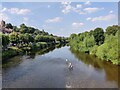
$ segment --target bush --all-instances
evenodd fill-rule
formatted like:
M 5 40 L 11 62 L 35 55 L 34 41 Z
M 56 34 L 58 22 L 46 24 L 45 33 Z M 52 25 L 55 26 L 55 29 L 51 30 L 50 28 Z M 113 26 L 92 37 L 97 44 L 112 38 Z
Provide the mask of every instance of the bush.
M 97 57 L 103 60 L 107 60 L 107 54 L 108 50 L 109 50 L 107 46 L 109 45 L 106 43 L 102 44 L 102 45 L 98 47 L 96 54 L 96 56 L 99 56 Z
M 94 46 L 90 49 L 90 53 L 91 55 L 95 55 L 97 51 L 98 47 L 96 44 L 95 46 Z
M 120 64 L 119 58 L 119 54 L 118 51 L 119 53 L 118 48 L 118 37 L 116 36 L 110 35 L 109 38 L 106 39 L 105 43 L 98 47 L 96 54 L 99 58 L 103 60 L 107 60 L 108 62 L 108 60 L 112 62 L 114 64 L 118 64 L 116 65 Z
M 18 47 L 12 47 L 7 50 L 2 52 L 2 60 L 4 60 L 10 58 L 19 54 L 22 53 L 22 50 L 17 48 Z

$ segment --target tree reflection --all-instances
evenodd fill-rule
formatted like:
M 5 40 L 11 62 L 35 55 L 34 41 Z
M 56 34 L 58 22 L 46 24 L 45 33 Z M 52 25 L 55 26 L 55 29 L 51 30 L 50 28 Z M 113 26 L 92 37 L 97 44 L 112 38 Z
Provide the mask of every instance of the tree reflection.
M 71 53 L 72 51 L 72 55 L 73 53 L 75 57 L 79 59 L 78 60 L 82 61 L 83 63 L 89 66 L 95 67 L 93 68 L 98 71 L 99 70 L 104 70 L 105 74 L 105 79 L 108 81 L 115 81 L 118 85 L 119 88 L 120 86 L 120 78 L 118 77 L 120 73 L 120 66 L 118 66 L 114 65 L 109 62 L 106 62 L 99 59 L 94 56 L 92 56 L 88 54 L 82 53 L 78 51 L 76 51 L 71 48 L 70 49 Z

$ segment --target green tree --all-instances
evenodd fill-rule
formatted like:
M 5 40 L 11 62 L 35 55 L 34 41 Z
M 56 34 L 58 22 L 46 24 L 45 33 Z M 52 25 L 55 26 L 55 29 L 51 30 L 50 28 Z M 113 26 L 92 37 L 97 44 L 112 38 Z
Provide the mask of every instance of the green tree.
M 96 45 L 100 45 L 104 43 L 104 37 L 105 39 L 104 34 L 104 32 L 102 28 L 97 28 L 94 30 L 93 37 L 94 35 Z
M 70 37 L 72 39 L 73 39 L 78 35 L 75 34 L 71 34 Z
M 34 42 L 34 38 L 33 34 L 29 34 L 29 42 Z
M 35 28 L 31 27 L 28 27 L 28 32 L 32 34 L 33 32 L 34 34 Z
M 9 43 L 10 41 L 9 40 L 9 36 L 4 34 L 2 34 L 2 46 L 6 48 L 6 47 Z
M 27 26 L 25 24 L 21 24 L 20 27 L 20 32 L 23 33 L 28 33 L 29 32 Z
M 25 43 L 29 43 L 30 41 L 30 35 L 27 33 L 25 33 L 24 36 L 24 41 Z
M 16 27 L 18 26 L 13 26 L 13 31 L 18 32 L 19 32 L 19 28 Z
M 19 34 L 18 37 L 19 37 L 19 41 L 20 43 L 25 42 L 24 35 L 25 34 Z
M 35 37 L 35 41 L 38 42 L 39 42 L 43 41 L 43 36 L 39 35 L 36 35 Z
M 112 25 L 114 26 L 110 26 L 106 28 L 106 34 L 110 35 L 112 35 L 110 34 L 115 35 L 118 30 L 120 30 L 120 26 L 116 25 Z
M 11 29 L 13 29 L 13 27 L 11 23 L 7 23 L 5 27 Z
M 18 43 L 19 41 L 18 33 L 14 32 L 13 32 L 9 34 L 9 37 L 10 41 L 13 45 Z

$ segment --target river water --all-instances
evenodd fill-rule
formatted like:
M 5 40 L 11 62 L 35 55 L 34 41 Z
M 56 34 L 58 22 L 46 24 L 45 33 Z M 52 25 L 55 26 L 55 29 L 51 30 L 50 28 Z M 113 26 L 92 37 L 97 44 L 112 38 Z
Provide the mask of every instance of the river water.
M 16 56 L 12 58 L 5 64 L 4 65 L 2 73 L 3 73 L 2 82 L 3 89 L 4 88 L 116 88 L 120 86 L 119 81 L 120 81 L 118 77 L 118 70 L 120 67 L 118 66 L 113 65 L 108 62 L 104 62 L 100 60 L 99 60 L 93 56 L 90 56 L 90 55 L 77 52 L 71 49 L 70 48 L 69 46 L 65 46 L 65 47 L 58 48 L 54 49 L 55 48 L 46 51 L 45 53 L 38 52 L 27 55 L 28 54 L 21 56 Z M 73 70 L 68 69 L 68 65 L 65 60 L 67 58 L 69 62 L 71 62 L 73 66 Z

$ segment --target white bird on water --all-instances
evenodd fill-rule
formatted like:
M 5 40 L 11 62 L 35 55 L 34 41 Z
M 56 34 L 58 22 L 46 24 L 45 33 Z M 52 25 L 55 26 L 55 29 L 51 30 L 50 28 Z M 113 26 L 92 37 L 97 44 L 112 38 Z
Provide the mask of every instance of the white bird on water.
M 68 64 L 68 67 L 71 71 L 73 68 L 73 66 L 71 62 L 68 62 L 68 59 L 66 59 L 66 63 Z
M 68 62 L 68 59 L 66 59 L 66 62 Z
M 71 88 L 71 86 L 66 84 L 66 88 Z
M 73 69 L 73 67 L 72 63 L 69 63 L 68 67 L 69 69 Z

